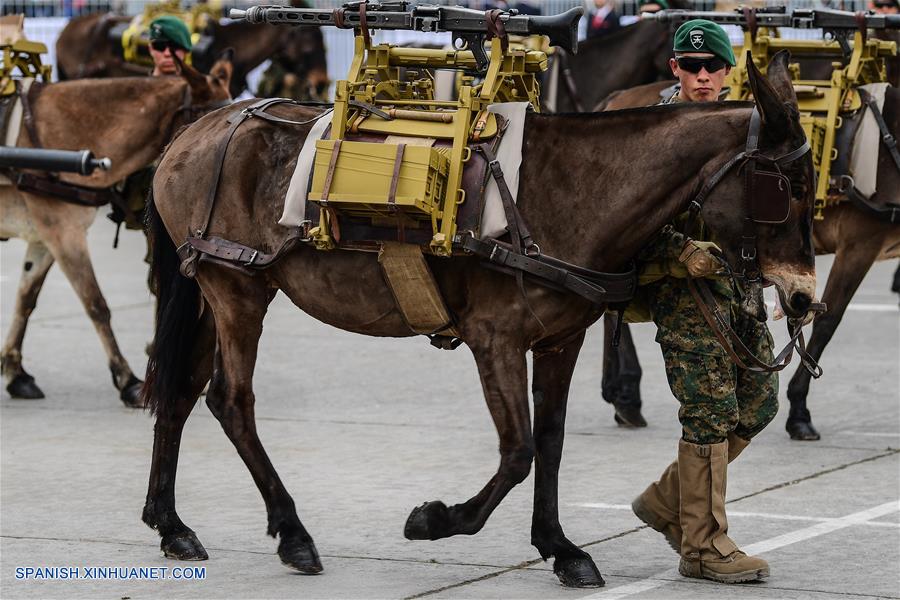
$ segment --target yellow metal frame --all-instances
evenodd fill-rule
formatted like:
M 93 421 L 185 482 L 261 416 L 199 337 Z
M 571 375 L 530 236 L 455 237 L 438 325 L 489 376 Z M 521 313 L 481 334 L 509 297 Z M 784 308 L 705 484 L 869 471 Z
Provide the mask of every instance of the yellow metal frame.
M 46 83 L 51 81 L 52 66 L 42 64 L 40 55 L 48 51 L 46 45 L 42 43 L 20 39 L 11 44 L 0 46 L 0 55 L 2 55 L 2 62 L 0 62 L 0 96 L 12 95 L 15 91 L 15 78 L 39 78 Z
M 812 148 L 813 158 L 818 177 L 816 193 L 814 219 L 823 219 L 823 210 L 828 204 L 831 163 L 838 157 L 835 145 L 836 130 L 842 125 L 841 113 L 857 110 L 862 105 L 857 88 L 862 85 L 887 81 L 885 58 L 897 55 L 897 43 L 872 38 L 864 39 L 862 31 L 855 32 L 851 46 L 852 51 L 845 67 L 840 65 L 843 51 L 839 43 L 833 40 L 785 40 L 761 28 L 755 39 L 749 32 L 745 32 L 743 47 L 734 49 L 738 55 L 738 64 L 732 70 L 725 83 L 731 87 L 728 100 L 747 100 L 751 95 L 748 78 L 746 49 L 750 49 L 754 64 L 765 74 L 772 55 L 785 48 L 794 56 L 835 57 L 831 80 L 803 80 L 796 77 L 797 69 L 792 69 L 795 79 L 794 85 L 801 115 L 800 120 Z
M 488 47 L 490 63 L 480 83 L 471 74 L 477 66 L 471 50 L 420 49 L 396 47 L 386 44 L 372 45 L 362 34 L 355 36 L 355 53 L 346 80 L 337 81 L 330 139 L 343 139 L 347 131 L 365 121 L 371 125 L 380 118 L 349 102 L 357 101 L 386 110 L 424 111 L 422 117 L 410 120 L 403 133 L 428 137 L 433 136 L 452 139 L 449 170 L 445 192 L 438 209 L 432 212 L 433 237 L 430 244 L 431 253 L 440 256 L 450 256 L 453 238 L 456 233 L 456 208 L 464 199 L 461 183 L 464 166 L 471 153 L 467 145 L 474 132 L 474 123 L 490 104 L 500 102 L 529 101 L 536 112 L 540 110 L 540 86 L 535 75 L 547 69 L 547 52 L 520 45 L 504 48 L 500 38 L 492 39 Z M 434 96 L 434 82 L 424 69 L 455 69 L 464 74 L 458 78 L 457 97 L 454 101 L 437 101 Z M 335 245 L 331 232 L 332 211 L 322 210 L 319 225 L 310 230 L 310 236 L 318 249 L 333 249 Z M 435 117 L 444 117 L 437 123 Z

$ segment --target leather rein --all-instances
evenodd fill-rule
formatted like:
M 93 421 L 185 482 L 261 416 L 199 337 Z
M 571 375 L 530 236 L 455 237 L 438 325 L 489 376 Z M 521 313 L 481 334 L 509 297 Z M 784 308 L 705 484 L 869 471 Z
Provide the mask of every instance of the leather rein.
M 727 161 L 706 181 L 690 204 L 687 218 L 683 232 L 686 238 L 695 226 L 704 203 L 710 193 L 734 167 L 745 170 L 743 234 L 741 241 L 741 270 L 737 273 L 719 256 L 726 270 L 736 285 L 738 279 L 748 283 L 761 283 L 761 274 L 758 264 L 756 225 L 767 221 L 754 220 L 751 208 L 752 196 L 759 162 L 780 172 L 781 167 L 802 158 L 811 149 L 808 140 L 792 151 L 776 157 L 763 156 L 758 148 L 761 125 L 761 117 L 755 106 L 751 117 L 745 149 Z M 812 302 L 804 316 L 796 319 L 788 318 L 788 329 L 791 339 L 770 364 L 757 357 L 743 342 L 730 325 L 729 320 L 721 311 L 706 281 L 701 278 L 688 277 L 687 283 L 693 298 L 705 320 L 710 326 L 722 347 L 738 367 L 745 370 L 768 373 L 781 371 L 789 364 L 796 349 L 803 365 L 815 379 L 822 375 L 822 369 L 806 351 L 802 329 L 803 321 L 808 313 L 821 313 L 826 311 L 825 303 Z

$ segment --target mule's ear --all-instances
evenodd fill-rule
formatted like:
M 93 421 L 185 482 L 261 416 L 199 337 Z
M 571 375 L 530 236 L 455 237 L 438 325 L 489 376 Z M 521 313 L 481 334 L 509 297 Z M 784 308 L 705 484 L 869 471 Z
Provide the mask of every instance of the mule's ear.
M 188 83 L 195 98 L 202 97 L 209 94 L 209 83 L 204 75 L 196 69 L 180 60 L 177 56 L 173 54 L 173 59 L 176 63 L 180 74 Z
M 227 48 L 219 57 L 210 70 L 210 75 L 219 81 L 228 90 L 233 72 L 233 64 L 231 59 L 234 53 L 233 48 Z
M 762 128 L 773 128 L 784 131 L 788 124 L 788 115 L 784 104 L 773 86 L 762 74 L 755 65 L 748 49 L 747 58 L 748 78 L 753 95 L 762 118 Z
M 775 90 L 782 102 L 790 102 L 796 106 L 797 102 L 796 94 L 794 89 L 789 66 L 790 60 L 790 52 L 785 49 L 778 52 L 773 56 L 769 63 L 767 70 L 767 78 L 769 82 Z

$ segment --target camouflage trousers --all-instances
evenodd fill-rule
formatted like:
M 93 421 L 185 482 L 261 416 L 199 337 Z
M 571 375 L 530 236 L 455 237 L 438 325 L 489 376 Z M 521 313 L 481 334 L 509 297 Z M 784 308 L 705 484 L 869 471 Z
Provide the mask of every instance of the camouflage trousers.
M 657 342 L 661 345 L 670 389 L 680 403 L 679 418 L 683 429 L 682 436 L 685 441 L 697 444 L 709 444 L 723 442 L 731 431 L 747 441 L 757 434 L 774 418 L 778 408 L 778 378 L 776 373 L 756 373 L 738 368 L 724 352 L 693 300 L 685 279 L 668 277 L 647 286 L 653 318 L 658 327 Z M 741 311 L 724 285 L 712 287 L 719 309 L 730 318 L 731 325 L 751 351 L 767 363 L 773 361 L 773 341 L 766 325 Z

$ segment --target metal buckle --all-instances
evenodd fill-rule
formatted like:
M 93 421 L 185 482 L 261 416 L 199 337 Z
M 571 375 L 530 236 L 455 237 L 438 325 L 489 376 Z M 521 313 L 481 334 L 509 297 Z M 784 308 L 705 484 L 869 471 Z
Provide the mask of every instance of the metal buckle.
M 259 250 L 254 250 L 248 262 L 244 263 L 244 267 L 245 266 L 249 267 L 253 265 L 255 260 L 259 253 Z
M 747 261 L 751 261 L 756 259 L 757 255 L 757 250 L 755 246 L 749 250 L 745 247 L 741 247 L 741 256 L 742 260 Z
M 882 139 L 884 143 L 887 147 L 892 148 L 896 147 L 896 140 L 892 134 L 888 133 L 883 136 Z

